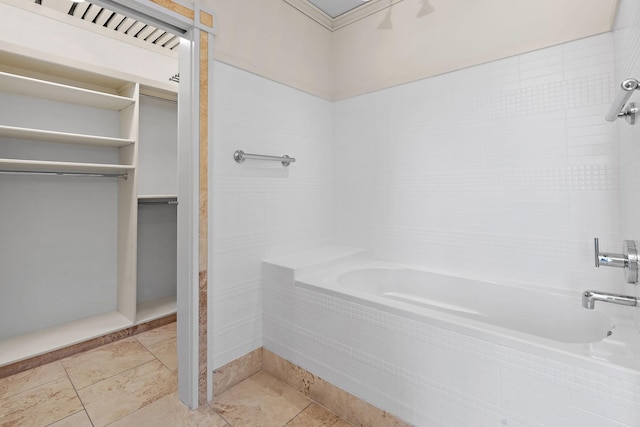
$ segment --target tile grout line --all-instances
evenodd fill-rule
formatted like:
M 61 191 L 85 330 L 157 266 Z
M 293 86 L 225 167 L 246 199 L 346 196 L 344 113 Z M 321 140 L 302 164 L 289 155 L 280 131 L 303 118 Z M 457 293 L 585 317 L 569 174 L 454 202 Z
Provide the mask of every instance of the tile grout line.
M 153 359 L 149 360 L 133 367 L 124 370 L 111 375 L 107 377 L 101 378 L 99 380 L 85 386 L 77 389 L 78 390 L 84 390 L 88 388 L 98 384 L 102 382 L 113 378 L 124 373 L 140 367 L 148 363 L 152 362 L 157 359 Z
M 308 398 L 308 397 L 303 395 L 302 393 L 298 392 L 299 394 L 303 396 L 309 400 L 309 404 L 302 409 L 301 411 L 296 414 L 284 424 L 283 423 L 283 427 L 284 427 L 301 414 L 313 404 L 314 402 L 313 400 Z
M 83 388 L 84 389 L 100 383 L 108 379 L 111 379 L 117 376 L 136 369 L 146 364 L 154 362 L 154 360 L 150 360 L 134 367 L 121 372 L 99 381 L 88 386 Z M 104 426 L 106 427 L 144 408 L 154 402 L 150 402 L 150 403 L 139 408 L 114 420 L 111 421 Z M 174 373 L 168 369 L 165 365 L 160 362 L 162 366 L 166 369 L 171 373 Z M 171 393 L 161 397 L 162 399 Z M 94 425 L 92 421 L 92 425 L 95 427 L 95 423 Z M 156 362 L 160 360 L 155 359 Z M 88 411 L 87 414 L 88 416 Z
M 46 382 L 32 385 L 25 389 L 2 397 L 0 401 L 10 399 L 25 393 L 29 393 L 41 387 L 44 387 L 66 378 L 71 385 L 77 398 L 81 405 L 81 409 L 64 417 L 47 424 L 49 426 L 80 413 L 84 412 L 92 427 L 96 426 L 88 412 L 85 404 L 80 396 L 79 391 L 113 378 L 118 375 L 134 370 L 150 362 L 156 361 L 171 374 L 177 375 L 177 371 L 173 371 L 154 354 L 148 347 L 138 340 L 136 336 L 131 336 L 141 347 L 150 355 L 150 359 L 137 365 L 96 381 L 81 388 L 78 388 L 72 379 L 68 369 L 64 361 L 74 356 L 89 353 L 102 347 L 105 347 L 114 343 L 107 343 L 49 363 L 58 363 L 64 373 L 62 373 Z M 163 344 L 175 339 L 177 337 L 170 337 L 159 341 L 151 345 L 152 346 Z M 29 380 L 28 376 L 19 380 L 15 384 L 23 384 Z M 29 369 L 33 371 L 41 366 L 39 366 Z M 23 372 L 19 372 L 14 374 L 16 376 Z M 7 386 L 7 392 L 11 387 Z M 229 425 L 227 420 L 222 419 Z M 24 373 L 30 370 L 25 370 Z M 142 408 L 139 408 L 133 413 Z M 10 376 L 5 378 L 12 378 Z
M 95 385 L 104 381 L 112 378 L 116 376 L 137 368 L 151 362 L 155 360 L 159 361 L 162 365 L 166 367 L 165 365 L 156 358 L 154 354 L 148 351 L 145 346 L 144 350 L 148 352 L 154 358 L 149 360 L 148 360 L 137 365 L 103 378 L 100 378 L 99 380 L 78 389 L 79 390 L 83 390 L 87 388 Z M 70 381 L 75 389 L 75 383 L 74 385 L 71 376 L 67 374 Z M 66 373 L 66 368 L 63 363 L 63 367 Z M 82 352 L 78 354 L 83 354 Z M 106 344 L 109 345 L 111 344 Z M 89 350 L 92 351 L 94 350 Z
M 72 380 L 68 372 L 66 367 L 62 361 L 62 359 L 60 362 L 69 382 L 72 386 L 76 395 L 82 406 L 83 410 L 87 416 L 92 426 L 93 427 L 95 427 L 95 425 L 89 414 L 89 413 L 86 408 L 84 403 L 79 395 L 78 390 Z
M 151 332 L 163 327 L 176 323 L 176 327 L 177 327 L 177 323 L 176 322 L 172 322 L 162 326 L 143 332 L 143 333 L 131 336 L 130 338 L 135 338 L 142 345 L 148 350 L 147 346 L 138 339 L 140 335 Z M 172 339 L 177 339 L 177 332 L 176 335 L 169 338 L 164 339 L 152 344 L 150 344 L 151 346 L 166 342 Z
M 143 346 L 145 350 L 151 354 L 154 358 L 166 368 L 169 372 L 174 373 L 177 375 L 177 368 L 175 371 L 170 369 L 167 365 L 163 362 L 146 346 L 142 343 L 136 338 L 137 341 Z M 154 345 L 159 344 L 163 342 L 168 341 L 176 338 L 172 338 L 165 340 L 154 344 Z M 177 347 L 176 350 L 177 352 Z
M 60 376 L 56 378 L 41 384 L 35 385 L 29 388 L 16 393 L 0 397 L 0 401 L 8 399 L 12 397 L 14 397 L 23 393 L 31 391 L 35 389 L 52 383 L 59 380 L 65 376 Z M 65 369 L 65 374 L 68 379 L 68 375 L 66 375 L 66 371 Z M 5 378 L 9 378 L 11 377 L 7 377 Z M 31 368 L 34 369 L 36 368 Z M 14 374 L 17 375 L 19 374 Z
M 159 344 L 164 343 L 171 340 L 177 339 L 177 336 L 176 336 L 161 340 L 152 344 L 149 344 L 149 346 L 154 346 Z M 149 349 L 147 348 L 149 347 L 139 340 L 138 340 L 138 336 L 134 336 L 130 337 L 133 338 L 137 340 L 142 345 L 146 348 Z
M 85 412 L 86 414 L 86 410 L 84 409 L 79 410 L 79 411 L 64 417 L 64 418 L 58 420 L 46 425 L 45 427 L 49 427 L 54 425 L 62 421 L 78 414 L 82 412 Z M 92 421 L 89 418 L 90 422 Z M 92 425 L 93 427 L 93 423 L 91 423 Z M 88 418 L 88 413 L 87 416 Z
M 221 418 L 224 421 L 226 425 L 225 427 L 233 427 L 233 424 L 232 424 L 221 414 L 214 408 L 215 414 Z
M 312 400 L 312 402 L 329 412 L 333 414 L 338 417 L 338 419 L 346 423 L 350 426 L 356 427 L 357 426 L 348 420 L 347 420 L 346 416 L 341 415 L 334 411 L 328 408 L 322 404 L 314 400 Z

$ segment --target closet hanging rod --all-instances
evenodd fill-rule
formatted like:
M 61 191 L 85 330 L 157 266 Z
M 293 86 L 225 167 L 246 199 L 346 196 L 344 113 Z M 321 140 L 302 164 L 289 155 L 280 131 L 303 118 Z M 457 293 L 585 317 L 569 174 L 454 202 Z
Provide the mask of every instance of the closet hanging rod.
M 179 201 L 175 200 L 167 200 L 163 201 L 153 200 L 146 201 L 142 200 L 139 200 L 138 203 L 140 205 L 168 205 L 177 206 Z
M 88 177 L 121 178 L 127 181 L 128 177 L 128 173 L 104 173 L 82 172 L 65 172 L 43 171 L 17 170 L 0 170 L 0 174 L 11 174 L 9 175 L 17 174 L 40 175 L 70 176 L 73 177 Z
M 280 161 L 285 167 L 292 163 L 296 161 L 296 159 L 288 156 L 289 155 L 280 156 L 276 156 L 253 154 L 246 153 L 241 150 L 236 150 L 234 153 L 234 158 L 237 163 L 241 163 L 248 159 L 260 160 L 275 161 Z
M 169 99 L 158 96 L 146 94 L 144 93 L 140 93 L 140 96 L 143 97 L 151 98 L 157 100 L 175 104 L 179 103 L 178 102 L 177 100 Z
M 625 118 L 627 122 L 633 125 L 635 122 L 635 118 L 639 111 L 635 103 L 630 103 L 626 108 L 625 105 L 634 92 L 634 91 L 640 89 L 638 80 L 634 79 L 626 79 L 621 84 L 607 115 L 605 117 L 606 120 L 612 122 L 621 117 Z

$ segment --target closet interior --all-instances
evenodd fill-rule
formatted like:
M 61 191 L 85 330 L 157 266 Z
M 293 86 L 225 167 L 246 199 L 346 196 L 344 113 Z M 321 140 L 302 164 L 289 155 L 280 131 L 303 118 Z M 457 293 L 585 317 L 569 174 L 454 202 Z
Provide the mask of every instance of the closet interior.
M 120 78 L 7 52 L 0 52 L 0 250 L 0 366 L 5 365 L 168 315 L 176 312 L 177 202 L 177 83 L 174 90 Z

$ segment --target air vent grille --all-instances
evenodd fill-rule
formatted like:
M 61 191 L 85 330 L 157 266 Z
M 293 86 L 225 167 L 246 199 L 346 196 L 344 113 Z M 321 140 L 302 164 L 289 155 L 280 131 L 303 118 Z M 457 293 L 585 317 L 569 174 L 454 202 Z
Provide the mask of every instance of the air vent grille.
M 43 6 L 48 7 L 90 23 L 109 29 L 129 37 L 135 38 L 151 45 L 157 46 L 168 50 L 172 50 L 176 49 L 180 42 L 179 37 L 166 31 L 125 16 L 89 2 L 85 2 L 77 3 L 70 0 L 34 0 L 35 3 Z

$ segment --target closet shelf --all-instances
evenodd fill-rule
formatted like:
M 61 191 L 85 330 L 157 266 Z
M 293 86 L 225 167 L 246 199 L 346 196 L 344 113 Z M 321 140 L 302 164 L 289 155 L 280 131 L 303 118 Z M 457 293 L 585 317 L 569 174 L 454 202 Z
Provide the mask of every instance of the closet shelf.
M 12 171 L 23 171 L 27 170 L 36 171 L 68 172 L 103 173 L 123 173 L 135 171 L 135 166 L 131 165 L 100 164 L 92 163 L 83 163 L 33 160 L 11 159 L 0 159 L 0 169 Z
M 136 143 L 133 139 L 128 139 L 108 137 L 52 131 L 0 125 L 0 137 L 32 140 L 44 142 L 50 142 L 74 144 L 95 146 L 114 147 L 122 147 Z
M 139 203 L 150 202 L 162 202 L 177 201 L 177 195 L 139 195 L 138 197 L 138 201 Z
M 173 314 L 177 312 L 177 300 L 176 296 L 170 296 L 147 302 L 138 304 L 137 309 L 136 324 L 139 324 L 147 322 Z
M 0 92 L 4 92 L 69 103 L 119 111 L 136 102 L 134 98 L 126 97 L 47 81 L 8 73 L 4 72 L 0 72 Z

